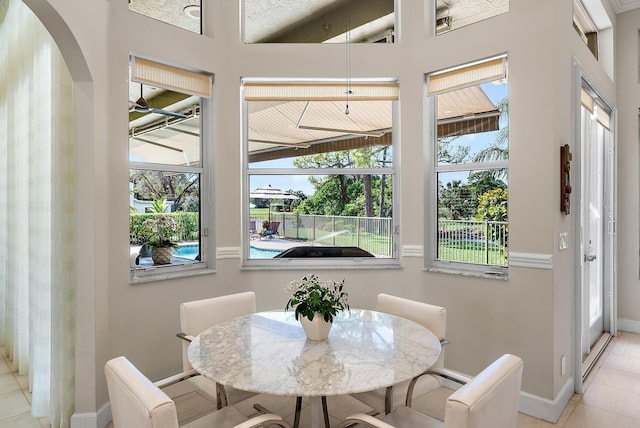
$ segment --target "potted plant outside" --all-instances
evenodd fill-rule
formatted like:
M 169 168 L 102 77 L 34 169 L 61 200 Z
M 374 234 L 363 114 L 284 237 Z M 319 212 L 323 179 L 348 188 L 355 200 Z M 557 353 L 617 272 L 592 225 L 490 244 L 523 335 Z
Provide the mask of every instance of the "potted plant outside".
M 165 214 L 159 214 L 151 218 L 146 219 L 142 224 L 148 237 L 148 244 L 151 248 L 151 256 L 154 263 L 158 265 L 170 264 L 173 254 L 173 250 L 177 245 L 172 239 L 176 232 L 177 223 L 173 217 Z
M 297 280 L 291 281 L 284 290 L 292 295 L 285 305 L 285 311 L 293 307 L 295 317 L 301 324 L 308 338 L 312 340 L 323 340 L 328 337 L 333 319 L 341 310 L 349 310 L 348 295 L 344 290 L 344 279 L 339 281 L 320 281 L 317 275 L 311 274 Z

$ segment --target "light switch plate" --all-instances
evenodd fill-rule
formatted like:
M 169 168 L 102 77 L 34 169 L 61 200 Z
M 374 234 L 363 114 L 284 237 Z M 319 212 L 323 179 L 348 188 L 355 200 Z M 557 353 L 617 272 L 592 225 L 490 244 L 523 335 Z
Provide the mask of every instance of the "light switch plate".
M 564 250 L 568 248 L 568 233 L 566 232 L 561 232 L 559 235 L 559 250 Z

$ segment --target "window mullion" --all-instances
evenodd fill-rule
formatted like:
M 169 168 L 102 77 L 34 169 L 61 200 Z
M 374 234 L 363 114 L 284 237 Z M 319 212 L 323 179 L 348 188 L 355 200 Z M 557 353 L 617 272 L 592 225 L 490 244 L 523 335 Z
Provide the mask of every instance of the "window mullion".
M 130 162 L 130 169 L 150 170 L 159 171 L 181 172 L 190 173 L 197 173 L 202 174 L 204 170 L 202 167 L 194 167 L 178 165 L 170 165 L 149 163 L 139 162 L 133 162 L 134 161 Z
M 395 171 L 391 168 L 305 168 L 277 168 L 251 168 L 249 171 L 249 175 L 393 175 Z
M 470 171 L 480 170 L 497 169 L 504 169 L 508 168 L 508 161 L 493 161 L 489 162 L 481 162 L 467 163 L 453 164 L 439 165 L 435 167 L 436 172 L 447 172 Z

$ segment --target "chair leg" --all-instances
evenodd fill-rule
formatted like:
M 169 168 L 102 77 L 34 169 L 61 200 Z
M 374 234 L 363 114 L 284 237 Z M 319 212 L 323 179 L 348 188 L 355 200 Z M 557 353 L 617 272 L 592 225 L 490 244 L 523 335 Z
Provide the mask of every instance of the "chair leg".
M 228 402 L 225 388 L 222 384 L 216 383 L 217 401 L 217 409 L 219 410 L 224 407 L 228 406 Z
M 256 416 L 257 415 L 262 414 L 273 413 L 259 403 L 254 403 L 253 407 L 257 412 Z
M 391 411 L 392 405 L 393 393 L 392 386 L 390 386 L 386 388 L 385 393 L 385 414 L 389 414 Z
M 330 428 L 329 416 L 326 396 L 321 396 L 323 414 L 324 418 L 325 428 Z
M 296 403 L 294 421 L 293 428 L 299 428 L 300 418 L 302 403 L 302 397 L 298 396 L 297 398 L 296 396 Z

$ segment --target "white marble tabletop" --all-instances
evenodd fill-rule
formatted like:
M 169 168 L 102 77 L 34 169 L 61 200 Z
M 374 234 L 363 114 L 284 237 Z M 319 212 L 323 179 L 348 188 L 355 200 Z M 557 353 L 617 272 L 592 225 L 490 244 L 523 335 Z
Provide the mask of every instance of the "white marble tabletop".
M 431 331 L 412 321 L 388 314 L 368 310 L 353 309 L 349 312 L 342 312 L 335 319 L 328 339 L 324 341 L 307 340 L 302 328 L 292 312 L 262 312 L 240 317 L 212 326 L 197 336 L 188 348 L 188 358 L 193 367 L 204 376 L 224 385 L 248 391 L 281 395 L 315 397 L 347 394 L 368 391 L 392 385 L 409 379 L 431 367 L 437 360 L 441 350 L 439 341 Z

